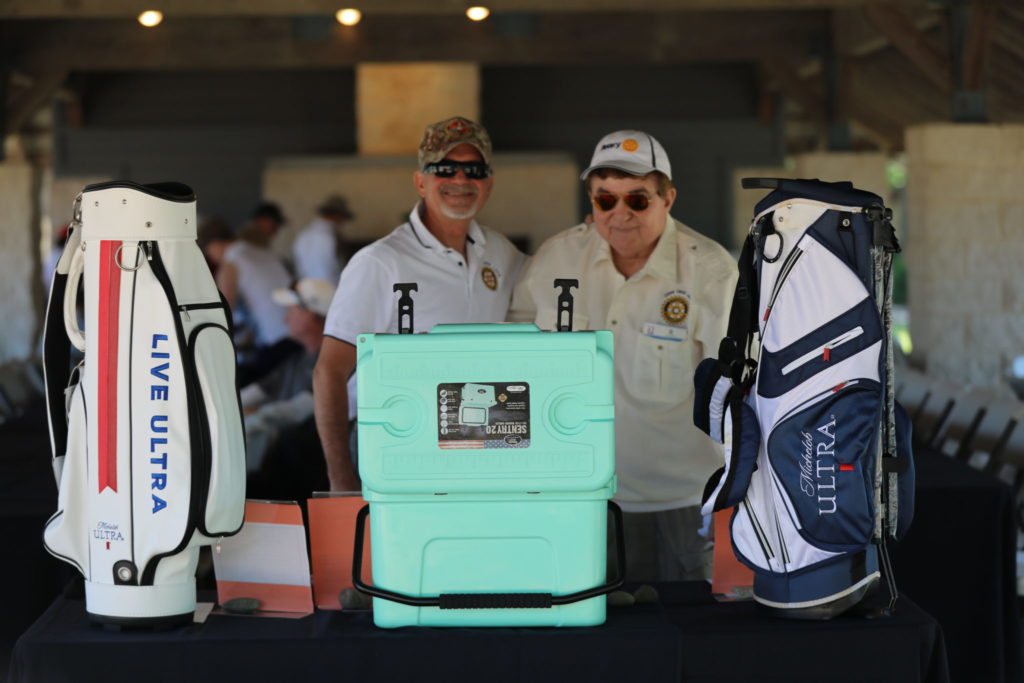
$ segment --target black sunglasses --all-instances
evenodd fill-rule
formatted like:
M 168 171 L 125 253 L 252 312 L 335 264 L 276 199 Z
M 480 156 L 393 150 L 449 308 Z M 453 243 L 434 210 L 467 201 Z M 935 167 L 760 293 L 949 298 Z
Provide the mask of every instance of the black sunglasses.
M 630 210 L 637 212 L 645 211 L 650 206 L 650 198 L 645 194 L 634 194 L 618 195 L 608 192 L 600 192 L 592 196 L 592 202 L 598 209 L 604 212 L 611 211 L 617 204 L 620 198 Z
M 451 178 L 456 176 L 459 170 L 463 171 L 467 178 L 474 180 L 481 180 L 490 176 L 492 172 L 491 167 L 486 163 L 474 161 L 472 162 L 463 162 L 442 160 L 442 161 L 428 164 L 423 167 L 422 172 L 434 175 L 440 178 Z

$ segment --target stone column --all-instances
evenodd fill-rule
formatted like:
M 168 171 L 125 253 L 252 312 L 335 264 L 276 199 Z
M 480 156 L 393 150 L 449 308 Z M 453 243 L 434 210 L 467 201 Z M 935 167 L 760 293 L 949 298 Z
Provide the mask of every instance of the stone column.
M 356 67 L 356 119 L 358 152 L 360 156 L 415 156 L 424 128 L 427 124 L 457 115 L 479 121 L 480 107 L 480 71 L 476 63 L 363 63 Z
M 1024 354 L 1024 157 L 1024 125 L 970 124 L 927 124 L 907 129 L 907 210 L 910 231 L 904 247 L 908 265 L 911 326 L 916 355 L 920 351 L 929 375 L 965 386 L 970 384 L 1010 395 L 1003 377 L 1013 357 Z
M 0 224 L 0 291 L 0 318 L 3 322 L 3 332 L 0 336 L 0 363 L 27 358 L 35 354 L 37 320 L 35 299 L 42 288 L 39 278 L 39 254 L 36 197 L 38 193 L 38 172 L 30 163 L 22 161 L 0 163 Z

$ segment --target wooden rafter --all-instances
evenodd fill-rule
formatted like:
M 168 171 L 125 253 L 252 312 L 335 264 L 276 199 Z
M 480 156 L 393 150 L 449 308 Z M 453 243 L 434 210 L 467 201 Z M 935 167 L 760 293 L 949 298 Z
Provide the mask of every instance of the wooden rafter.
M 534 33 L 527 35 L 504 35 L 496 25 L 478 24 L 435 16 L 409 17 L 385 16 L 354 31 L 336 25 L 321 39 L 306 39 L 295 34 L 291 20 L 279 18 L 243 19 L 182 19 L 148 31 L 125 20 L 92 20 L 88 22 L 27 22 L 6 42 L 23 57 L 40 59 L 62 50 L 77 71 L 300 68 L 338 68 L 370 61 L 474 61 L 484 65 L 507 65 L 633 63 L 637 64 L 753 61 L 786 45 L 801 42 L 821 22 L 821 13 L 725 12 L 656 14 L 639 12 L 596 15 L 548 14 L 541 18 Z M 657 40 L 623 40 L 624 36 L 655 36 Z
M 910 16 L 899 8 L 879 3 L 872 3 L 864 8 L 865 15 L 875 28 L 887 38 L 891 45 L 919 69 L 924 76 L 944 93 L 952 92 L 952 73 L 950 61 L 947 55 L 935 48 L 924 33 L 918 30 Z
M 989 57 L 994 24 L 1000 6 L 993 0 L 975 0 L 972 4 L 968 30 L 964 47 L 962 65 L 962 85 L 965 90 L 980 90 L 983 86 L 984 77 Z
M 582 13 L 629 11 L 682 12 L 698 10 L 725 10 L 740 11 L 763 10 L 779 11 L 860 7 L 871 0 L 560 0 L 556 3 L 545 0 L 489 0 L 488 5 L 493 12 Z M 164 0 L 159 4 L 166 17 L 203 17 L 228 16 L 243 17 L 276 16 L 280 17 L 321 15 L 331 17 L 341 6 L 334 0 L 237 0 L 217 2 L 206 0 Z M 86 2 L 70 2 L 66 0 L 7 0 L 0 4 L 0 19 L 63 18 L 133 18 L 145 7 L 136 0 L 90 0 Z M 420 15 L 424 14 L 461 15 L 467 6 L 464 0 L 375 0 L 363 8 L 366 15 Z M 920 4 L 914 0 L 888 0 L 895 4 L 907 5 Z
M 15 94 L 6 111 L 5 133 L 18 131 L 30 121 L 32 117 L 56 95 L 69 73 L 68 62 L 53 60 L 40 65 L 38 70 L 33 71 L 31 85 Z

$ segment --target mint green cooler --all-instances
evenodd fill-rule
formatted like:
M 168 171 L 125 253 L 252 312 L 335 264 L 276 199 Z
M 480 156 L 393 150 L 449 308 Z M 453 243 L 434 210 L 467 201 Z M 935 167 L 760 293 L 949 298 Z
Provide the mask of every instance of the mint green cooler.
M 355 560 L 357 587 L 374 596 L 374 619 L 377 626 L 581 626 L 602 624 L 605 619 L 605 593 L 622 583 L 606 577 L 606 533 L 610 507 L 618 523 L 620 514 L 609 501 L 615 491 L 614 461 L 613 340 L 611 332 L 542 332 L 530 324 L 437 325 L 429 334 L 361 334 L 357 345 L 359 468 L 369 509 L 374 585 L 368 587 L 358 575 L 359 559 Z M 357 543 L 360 555 L 366 507 L 359 517 Z M 622 567 L 621 529 L 617 529 L 620 563 Z

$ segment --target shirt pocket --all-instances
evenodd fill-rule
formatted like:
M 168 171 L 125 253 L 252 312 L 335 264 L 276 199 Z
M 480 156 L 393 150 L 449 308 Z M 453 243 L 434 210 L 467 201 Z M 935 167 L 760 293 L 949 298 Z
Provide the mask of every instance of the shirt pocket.
M 693 378 L 694 364 L 693 359 L 694 347 L 690 341 L 669 341 L 640 334 L 633 360 L 632 380 L 628 380 L 633 389 L 632 393 L 641 399 L 646 399 L 663 403 L 680 403 L 690 399 L 694 391 Z
M 552 331 L 557 331 L 557 309 L 550 307 L 546 307 L 538 310 L 536 317 L 536 324 L 541 330 Z M 574 313 L 572 321 L 572 327 L 573 331 L 589 330 L 589 317 L 578 313 Z

